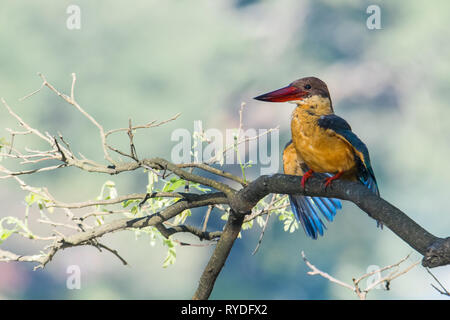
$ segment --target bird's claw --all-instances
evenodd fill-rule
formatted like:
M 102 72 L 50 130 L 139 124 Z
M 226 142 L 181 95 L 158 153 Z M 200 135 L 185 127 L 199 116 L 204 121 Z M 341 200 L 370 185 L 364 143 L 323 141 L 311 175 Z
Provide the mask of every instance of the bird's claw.
M 304 189 L 305 187 L 306 181 L 310 178 L 312 177 L 313 173 L 313 172 L 314 171 L 310 170 L 306 172 L 303 176 L 301 180 L 301 184 Z
M 331 184 L 334 179 L 332 178 L 334 177 L 329 177 L 331 178 L 327 178 L 326 177 L 325 182 L 324 186 L 326 190 Z
M 335 175 L 331 177 L 325 179 L 325 189 L 326 189 L 330 186 L 333 181 L 341 177 L 342 173 L 343 172 L 340 172 Z

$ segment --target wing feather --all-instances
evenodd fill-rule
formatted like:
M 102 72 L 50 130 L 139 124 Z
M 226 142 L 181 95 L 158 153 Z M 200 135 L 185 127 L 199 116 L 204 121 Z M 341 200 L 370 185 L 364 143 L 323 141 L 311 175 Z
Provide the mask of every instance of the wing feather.
M 336 136 L 345 141 L 354 149 L 355 156 L 358 161 L 358 178 L 371 190 L 379 196 L 379 192 L 374 172 L 371 165 L 369 153 L 367 147 L 351 129 L 350 125 L 342 118 L 333 114 L 320 117 L 318 121 L 319 126 L 325 129 L 332 130 L 336 135 Z

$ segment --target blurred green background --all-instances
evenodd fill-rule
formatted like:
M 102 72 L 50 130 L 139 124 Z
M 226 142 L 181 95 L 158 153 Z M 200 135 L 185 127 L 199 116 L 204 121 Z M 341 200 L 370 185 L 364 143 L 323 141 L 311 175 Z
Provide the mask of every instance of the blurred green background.
M 81 105 L 108 129 L 127 126 L 130 116 L 136 123 L 166 119 L 181 111 L 180 119 L 165 126 L 136 134 L 137 152 L 142 157 L 170 157 L 170 133 L 178 127 L 193 131 L 193 120 L 202 120 L 205 128 L 237 128 L 240 103 L 246 102 L 245 125 L 250 128 L 269 128 L 280 125 L 280 147 L 289 139 L 292 105 L 262 103 L 251 99 L 256 95 L 281 87 L 300 77 L 316 76 L 328 83 L 336 113 L 345 118 L 370 149 L 374 169 L 380 185 L 381 195 L 435 235 L 445 237 L 450 229 L 448 206 L 448 182 L 450 178 L 450 89 L 450 2 L 441 0 L 426 5 L 421 1 L 278 0 L 116 1 L 7 1 L 0 4 L 0 93 L 18 113 L 33 125 L 53 133 L 62 132 L 73 148 L 92 158 L 103 161 L 96 129 L 71 107 L 46 90 L 22 102 L 17 99 L 40 87 L 39 72 L 65 93 L 70 92 L 71 72 L 77 73 L 76 96 Z M 251 255 L 260 234 L 259 226 L 243 233 L 243 238 L 237 241 L 210 298 L 219 299 L 355 299 L 354 294 L 319 277 L 310 277 L 300 255 L 301 250 L 321 269 L 346 282 L 365 273 L 370 265 L 384 266 L 398 261 L 413 250 L 386 228 L 381 232 L 374 222 L 351 203 L 346 203 L 321 240 L 312 241 L 300 230 L 291 234 L 283 232 L 283 225 L 272 217 L 257 255 Z M 112 254 L 89 247 L 80 247 L 59 252 L 45 270 L 32 271 L 32 265 L 23 263 L 0 263 L 0 299 L 56 299 L 147 299 L 190 298 L 213 247 L 177 247 L 177 263 L 165 269 L 161 267 L 167 250 L 160 245 L 152 246 L 145 236 L 136 240 L 132 232 L 107 235 L 103 241 L 117 249 L 132 266 L 124 267 Z M 31 185 L 47 186 L 61 200 L 71 202 L 93 199 L 108 176 L 88 174 L 72 168 L 23 178 Z M 367 296 L 372 299 L 438 299 L 443 298 L 430 286 L 431 278 L 421 266 L 391 283 L 391 291 L 375 290 Z M 1 217 L 11 215 L 23 217 L 25 194 L 14 181 L 0 180 Z M 146 175 L 141 172 L 113 177 L 120 194 L 145 191 Z M 43 245 L 13 237 L 2 244 L 2 248 L 25 254 L 36 253 Z M 82 276 L 81 290 L 68 290 L 66 268 L 70 265 L 80 265 Z M 381 7 L 381 30 L 368 30 L 366 9 L 372 3 Z M 73 3 L 81 8 L 81 30 L 68 30 L 66 8 Z M 14 128 L 16 124 L 2 107 L 0 111 L 0 128 Z M 442 267 L 433 271 L 444 284 L 450 285 L 450 268 Z M 125 136 L 112 141 L 118 146 L 127 146 Z M 408 264 L 421 258 L 414 252 Z M 175 237 L 196 242 L 191 236 Z M 0 137 L 8 137 L 7 131 L 1 131 Z M 22 145 L 34 143 L 25 139 Z

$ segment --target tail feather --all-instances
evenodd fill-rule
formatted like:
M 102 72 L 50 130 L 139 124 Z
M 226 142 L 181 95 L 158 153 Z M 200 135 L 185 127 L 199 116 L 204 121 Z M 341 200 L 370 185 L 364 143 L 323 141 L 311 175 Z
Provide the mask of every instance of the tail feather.
M 324 229 L 326 229 L 325 225 L 321 219 L 320 220 L 319 214 L 320 210 L 315 206 L 311 204 L 311 199 L 307 197 L 305 197 L 304 202 L 305 206 L 307 209 L 308 214 L 308 218 L 312 221 L 315 227 L 315 230 L 321 235 L 323 235 Z
M 370 190 L 374 193 L 379 196 L 380 195 L 378 187 L 376 182 L 373 178 L 369 176 L 365 181 L 361 179 L 361 182 Z
M 316 197 L 297 195 L 289 195 L 290 204 L 293 212 L 298 221 L 300 221 L 305 232 L 308 236 L 316 240 L 320 234 L 322 237 L 325 229 L 326 231 L 326 226 L 320 217 L 321 213 L 328 221 L 332 222 L 338 210 L 342 209 L 342 205 L 340 200 L 334 198 Z M 379 191 L 376 180 L 369 175 L 366 179 L 360 178 L 360 181 L 370 190 L 379 196 Z M 377 221 L 377 226 L 383 228 L 382 222 Z M 332 174 L 324 174 L 328 176 Z
M 312 197 L 312 199 L 321 210 L 322 213 L 329 222 L 333 221 L 336 214 L 337 210 L 342 209 L 342 206 L 340 201 L 336 199 L 330 198 L 316 197 Z
M 331 201 L 334 206 L 338 209 L 342 209 L 342 205 L 340 201 L 340 200 L 333 198 L 322 198 L 328 201 Z
M 315 226 L 312 220 L 307 216 L 306 212 L 308 211 L 305 207 L 302 201 L 297 201 L 296 196 L 292 196 L 290 195 L 289 197 L 291 205 L 292 210 L 294 214 L 298 221 L 300 221 L 302 226 L 304 230 L 307 235 L 313 238 L 317 238 L 317 236 L 314 231 L 315 230 Z
M 298 195 L 289 195 L 292 210 L 298 221 L 300 221 L 305 232 L 309 236 L 314 239 L 317 239 L 318 235 L 323 235 L 326 226 L 319 216 L 320 212 L 328 221 L 332 221 L 335 215 L 337 210 L 341 208 L 341 204 L 339 200 L 335 199 L 330 199 L 319 197 L 313 197 Z
M 369 175 L 367 178 L 367 179 L 360 178 L 360 181 L 370 190 L 378 196 L 380 196 L 380 195 L 376 180 Z M 378 228 L 383 229 L 383 223 L 377 220 L 376 219 L 377 225 Z
M 328 208 L 322 199 L 323 198 L 311 198 L 311 201 L 317 206 L 328 221 L 333 221 L 333 214 L 337 213 L 336 212 L 335 210 L 333 211 L 334 208 Z

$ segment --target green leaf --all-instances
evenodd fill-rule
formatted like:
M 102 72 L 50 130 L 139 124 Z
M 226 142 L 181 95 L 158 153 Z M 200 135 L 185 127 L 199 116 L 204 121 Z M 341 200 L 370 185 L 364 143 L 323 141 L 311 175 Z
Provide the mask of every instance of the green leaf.
M 16 233 L 20 231 L 24 233 L 24 237 L 25 236 L 31 239 L 35 237 L 34 236 L 25 223 L 25 222 L 15 217 L 12 216 L 8 216 L 1 219 L 0 220 L 0 243 L 2 242 L 12 234 L 12 233 Z M 13 228 L 5 228 L 2 223 L 5 223 L 13 226 Z
M 136 205 L 131 208 L 131 212 L 134 216 L 135 215 L 139 212 L 139 209 L 137 205 Z
M 185 180 L 178 178 L 174 178 L 167 182 L 163 188 L 162 192 L 172 192 L 179 188 L 180 187 L 185 185 Z
M 14 233 L 16 232 L 16 230 L 2 229 L 0 229 L 0 244 L 1 244 L 10 236 Z
M 289 231 L 291 233 L 298 229 L 298 224 L 296 220 L 293 216 L 294 215 L 286 215 L 285 219 L 284 220 L 284 228 L 283 228 L 285 232 Z
M 0 137 L 0 151 L 1 151 L 3 147 L 9 146 L 9 144 L 10 143 L 6 142 L 6 139 L 2 137 L 1 139 Z M 1 161 L 1 156 L 0 159 Z
M 207 192 L 211 191 L 211 189 L 204 187 L 203 187 L 198 183 L 192 183 L 192 181 L 189 185 L 194 188 L 202 192 Z
M 253 220 L 246 222 L 242 224 L 242 230 L 251 229 L 253 226 Z
M 168 266 L 173 265 L 176 261 L 176 254 L 175 243 L 170 239 L 163 239 L 163 244 L 167 246 L 168 246 L 168 250 L 167 255 L 164 261 L 162 266 L 163 268 L 167 268 Z
M 186 210 L 185 210 L 181 213 L 176 216 L 174 220 L 174 223 L 175 225 L 184 224 L 187 218 L 187 217 L 191 216 L 191 211 L 192 210 L 188 209 Z
M 35 202 L 35 193 L 31 192 L 25 197 L 25 201 L 29 207 L 30 206 Z
M 264 227 L 265 223 L 265 221 L 261 216 L 257 216 L 256 219 L 256 221 L 260 227 Z
M 130 199 L 131 200 L 126 200 L 122 202 L 122 207 L 125 208 L 129 206 L 129 205 L 138 201 L 140 200 L 136 200 Z
M 230 213 L 226 212 L 221 216 L 221 220 L 226 220 L 224 221 L 228 220 L 229 214 Z

